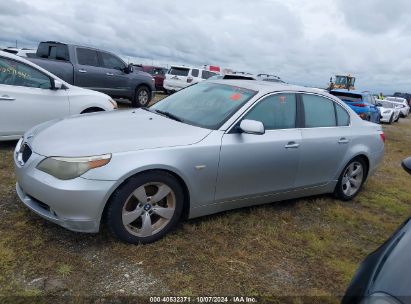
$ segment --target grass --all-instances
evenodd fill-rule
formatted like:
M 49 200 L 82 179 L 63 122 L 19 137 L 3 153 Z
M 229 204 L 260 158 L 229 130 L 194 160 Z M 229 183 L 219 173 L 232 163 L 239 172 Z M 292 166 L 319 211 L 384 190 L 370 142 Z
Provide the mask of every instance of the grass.
M 399 124 L 384 127 L 387 140 L 384 162 L 374 176 L 369 179 L 361 193 L 352 202 L 341 202 L 329 196 L 313 197 L 227 212 L 180 223 L 175 231 L 157 243 L 144 246 L 131 246 L 118 242 L 105 229 L 97 235 L 74 233 L 43 220 L 24 208 L 15 195 L 14 188 L 15 179 L 12 166 L 12 151 L 14 143 L 0 143 L 0 286 L 0 295 L 27 295 L 31 292 L 26 283 L 38 277 L 60 277 L 67 285 L 68 294 L 79 296 L 89 291 L 97 295 L 113 295 L 123 288 L 125 294 L 185 295 L 217 295 L 316 296 L 329 297 L 324 302 L 335 303 L 344 292 L 359 263 L 369 253 L 377 248 L 411 214 L 411 178 L 398 166 L 411 150 L 411 118 L 400 120 Z M 293 303 L 300 303 L 304 300 L 294 299 Z

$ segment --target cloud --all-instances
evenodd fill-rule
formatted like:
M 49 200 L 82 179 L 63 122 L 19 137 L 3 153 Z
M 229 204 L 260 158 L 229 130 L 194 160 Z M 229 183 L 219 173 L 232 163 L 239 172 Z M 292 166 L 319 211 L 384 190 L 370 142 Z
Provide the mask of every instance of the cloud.
M 286 1 L 274 0 L 247 1 L 225 0 L 191 1 L 187 0 L 165 1 L 161 0 L 121 1 L 104 0 L 97 2 L 78 0 L 47 1 L 43 0 L 11 0 L 0 3 L 0 45 L 12 45 L 17 39 L 20 46 L 35 47 L 39 41 L 51 40 L 93 46 L 112 51 L 133 62 L 161 64 L 183 64 L 192 65 L 215 64 L 240 70 L 278 74 L 289 82 L 325 87 L 331 75 L 338 73 L 356 74 L 360 88 L 374 90 L 411 90 L 408 76 L 411 72 L 411 64 L 407 52 L 407 42 L 410 32 L 406 13 L 410 7 L 407 0 L 388 1 L 376 0 L 316 0 L 310 1 L 290 0 Z

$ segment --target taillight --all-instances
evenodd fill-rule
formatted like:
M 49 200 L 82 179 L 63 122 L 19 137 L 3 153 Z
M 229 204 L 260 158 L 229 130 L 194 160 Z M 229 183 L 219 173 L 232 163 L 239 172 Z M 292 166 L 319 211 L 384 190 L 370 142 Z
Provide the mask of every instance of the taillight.
M 187 79 L 187 83 L 191 83 L 193 80 L 193 78 L 192 77 L 188 77 Z
M 380 135 L 381 138 L 384 143 L 385 143 L 385 136 L 384 132 L 381 132 Z
M 352 106 L 361 107 L 366 107 L 366 105 L 362 103 L 355 103 L 351 105 L 354 105 Z

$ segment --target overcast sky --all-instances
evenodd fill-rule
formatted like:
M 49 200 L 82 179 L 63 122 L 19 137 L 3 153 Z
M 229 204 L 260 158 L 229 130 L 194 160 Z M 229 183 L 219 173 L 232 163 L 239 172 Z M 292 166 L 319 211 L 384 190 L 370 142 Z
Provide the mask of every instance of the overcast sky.
M 0 2 L 0 46 L 14 45 L 17 39 L 19 47 L 36 47 L 39 41 L 50 40 L 76 43 L 110 50 L 133 62 L 161 64 L 177 64 L 196 65 L 211 64 L 253 72 L 273 73 L 292 83 L 325 87 L 331 76 L 337 73 L 350 73 L 356 76 L 358 89 L 391 92 L 395 90 L 411 92 L 411 16 L 411 1 L 407 0 L 281 0 L 251 0 L 247 1 L 235 0 L 138 0 L 113 1 L 105 0 L 94 1 L 80 0 L 8 0 Z

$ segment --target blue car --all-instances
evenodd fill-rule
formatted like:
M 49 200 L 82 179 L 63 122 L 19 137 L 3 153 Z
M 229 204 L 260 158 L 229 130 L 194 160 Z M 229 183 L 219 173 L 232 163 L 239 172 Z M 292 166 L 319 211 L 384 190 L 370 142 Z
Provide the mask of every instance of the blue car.
M 376 106 L 376 102 L 374 97 L 371 93 L 367 92 L 363 92 L 355 90 L 350 90 L 350 91 L 343 89 L 339 89 L 337 90 L 333 90 L 329 93 L 339 98 L 354 110 L 362 119 L 370 121 L 376 123 L 380 123 L 380 113 L 378 107 Z

